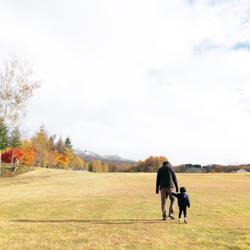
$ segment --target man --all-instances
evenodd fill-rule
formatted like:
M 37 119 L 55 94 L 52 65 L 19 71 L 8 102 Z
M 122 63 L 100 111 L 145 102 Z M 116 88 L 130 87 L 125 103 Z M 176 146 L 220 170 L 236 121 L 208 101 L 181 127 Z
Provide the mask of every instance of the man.
M 156 194 L 158 194 L 160 188 L 161 194 L 161 204 L 163 220 L 166 220 L 167 217 L 166 212 L 166 201 L 169 195 L 170 202 L 169 213 L 169 218 L 174 219 L 174 207 L 175 199 L 173 195 L 171 194 L 175 186 L 177 194 L 179 189 L 178 184 L 175 172 L 171 165 L 168 161 L 163 162 L 163 163 L 162 167 L 160 167 L 157 174 L 156 185 Z

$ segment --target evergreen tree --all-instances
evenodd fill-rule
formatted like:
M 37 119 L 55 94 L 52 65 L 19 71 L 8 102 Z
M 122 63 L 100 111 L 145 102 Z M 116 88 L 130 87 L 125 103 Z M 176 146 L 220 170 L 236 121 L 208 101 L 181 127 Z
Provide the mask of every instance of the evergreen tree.
M 21 135 L 19 130 L 17 126 L 16 128 L 14 128 L 11 132 L 9 139 L 9 146 L 13 148 L 19 148 L 21 144 Z
M 88 166 L 88 171 L 93 172 L 93 167 L 91 161 Z
M 61 137 L 60 137 L 56 144 L 56 148 L 58 152 L 63 154 L 64 152 L 65 154 L 65 147 L 66 149 L 65 144 Z
M 3 120 L 3 119 L 0 118 L 0 177 L 2 173 L 1 162 L 1 160 L 2 156 L 1 151 L 7 147 L 8 145 L 8 129 L 6 125 Z
M 49 137 L 49 149 L 52 151 L 54 151 L 56 148 L 55 142 L 56 136 L 55 134 Z
M 71 140 L 68 136 L 65 140 L 65 147 L 72 150 L 73 148 L 71 141 Z
M 3 120 L 3 119 L 0 118 L 0 150 L 1 150 L 5 149 L 8 145 L 8 129 L 6 125 Z

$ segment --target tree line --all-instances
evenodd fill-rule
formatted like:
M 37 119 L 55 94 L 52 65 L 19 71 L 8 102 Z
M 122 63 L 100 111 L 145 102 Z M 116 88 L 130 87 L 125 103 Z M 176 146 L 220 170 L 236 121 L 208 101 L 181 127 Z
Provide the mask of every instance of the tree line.
M 168 159 L 164 156 L 151 156 L 145 159 L 146 160 L 139 161 L 135 164 L 131 166 L 131 168 L 127 171 L 132 172 L 157 172 L 159 168 L 160 167 L 161 167 L 163 162 L 167 160 Z
M 93 160 L 89 162 L 85 161 L 84 159 L 74 152 L 73 146 L 70 137 L 62 138 L 55 135 L 49 135 L 45 128 L 42 125 L 37 132 L 29 139 L 21 139 L 21 134 L 17 127 L 9 131 L 7 125 L 0 119 L 0 141 L 2 150 L 2 154 L 1 158 L 3 162 L 12 164 L 13 162 L 17 162 L 21 165 L 28 166 L 36 166 L 48 168 L 73 169 L 74 170 L 86 170 L 94 172 L 115 172 L 130 168 L 130 165 L 125 163 L 105 163 L 99 160 Z

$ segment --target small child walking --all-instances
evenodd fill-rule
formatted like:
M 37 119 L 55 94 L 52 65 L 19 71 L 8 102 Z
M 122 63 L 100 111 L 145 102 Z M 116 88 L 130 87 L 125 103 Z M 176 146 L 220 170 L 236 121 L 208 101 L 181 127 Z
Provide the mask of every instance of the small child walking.
M 179 217 L 178 222 L 181 222 L 181 217 L 183 211 L 184 214 L 184 223 L 187 223 L 187 207 L 191 208 L 190 207 L 190 202 L 188 194 L 185 192 L 187 192 L 185 187 L 181 187 L 180 189 L 180 193 L 172 193 L 172 195 L 176 197 L 178 199 L 179 213 Z

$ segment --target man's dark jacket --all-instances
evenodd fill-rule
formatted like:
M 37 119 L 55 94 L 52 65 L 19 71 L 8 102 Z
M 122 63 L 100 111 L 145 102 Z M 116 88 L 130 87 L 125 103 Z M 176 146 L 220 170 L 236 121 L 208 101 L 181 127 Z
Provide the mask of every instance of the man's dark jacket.
M 176 192 L 178 192 L 178 184 L 177 180 L 176 175 L 170 163 L 166 164 L 159 168 L 157 175 L 156 186 L 156 192 L 158 192 L 160 188 L 166 187 L 167 188 L 176 188 Z

